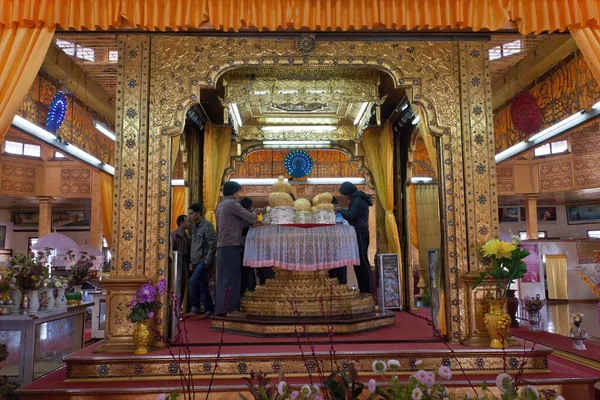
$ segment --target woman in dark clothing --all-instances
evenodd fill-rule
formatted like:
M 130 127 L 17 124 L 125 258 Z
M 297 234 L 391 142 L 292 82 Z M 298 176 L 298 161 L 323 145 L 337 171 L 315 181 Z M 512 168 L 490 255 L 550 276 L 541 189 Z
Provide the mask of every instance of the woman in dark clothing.
M 360 265 L 355 265 L 354 268 L 360 292 L 367 294 L 371 294 L 371 268 L 368 258 L 369 236 L 369 228 L 368 224 L 369 218 L 369 209 L 373 204 L 371 197 L 363 192 L 358 190 L 355 185 L 350 182 L 344 182 L 341 186 L 339 192 L 350 200 L 349 208 L 346 210 L 336 206 L 335 211 L 340 212 L 343 218 L 347 220 L 350 225 L 355 227 L 360 259 Z M 339 272 L 337 275 L 340 278 Z

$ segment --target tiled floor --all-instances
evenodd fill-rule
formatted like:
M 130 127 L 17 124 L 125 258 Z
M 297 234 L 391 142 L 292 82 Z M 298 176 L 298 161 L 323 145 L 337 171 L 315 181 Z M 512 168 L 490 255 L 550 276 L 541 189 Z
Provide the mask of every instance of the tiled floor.
M 594 302 L 588 302 L 584 303 L 570 303 L 548 304 L 542 309 L 542 330 L 549 332 L 567 336 L 571 330 L 570 314 L 576 312 L 582 312 L 584 315 L 584 321 L 581 327 L 587 330 L 588 335 L 596 339 L 600 340 L 600 324 L 598 320 L 598 304 Z M 522 324 L 526 326 L 526 322 Z

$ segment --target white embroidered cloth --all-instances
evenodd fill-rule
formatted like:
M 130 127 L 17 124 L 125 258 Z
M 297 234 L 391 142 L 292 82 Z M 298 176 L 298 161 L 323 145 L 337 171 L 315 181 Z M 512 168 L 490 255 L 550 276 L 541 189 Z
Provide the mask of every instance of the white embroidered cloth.
M 308 228 L 301 227 L 274 225 L 252 227 L 247 234 L 244 253 L 244 261 L 243 265 L 255 268 L 268 267 L 273 266 L 289 270 L 308 271 L 313 271 L 360 264 L 356 233 L 354 227 L 347 225 L 317 226 Z

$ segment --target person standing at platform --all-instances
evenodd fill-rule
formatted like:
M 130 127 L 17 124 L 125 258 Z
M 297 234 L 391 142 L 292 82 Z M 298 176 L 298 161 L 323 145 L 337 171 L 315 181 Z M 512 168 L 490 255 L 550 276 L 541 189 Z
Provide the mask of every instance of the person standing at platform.
M 242 260 L 241 256 L 242 248 L 242 236 L 244 227 L 253 224 L 261 210 L 257 209 L 252 212 L 245 209 L 239 202 L 239 193 L 243 187 L 237 182 L 229 181 L 223 185 L 223 199 L 219 204 L 216 210 L 218 240 L 217 245 L 216 292 L 216 313 L 221 314 L 226 313 L 230 316 L 244 317 L 245 313 L 239 312 L 242 271 Z
M 369 228 L 368 224 L 369 218 L 369 209 L 373 204 L 371 197 L 365 193 L 358 190 L 356 186 L 350 182 L 343 182 L 338 192 L 350 200 L 349 209 L 343 209 L 339 206 L 335 207 L 335 212 L 341 213 L 342 217 L 348 221 L 350 225 L 354 227 L 356 232 L 360 261 L 360 265 L 355 265 L 354 268 L 360 292 L 365 296 L 370 295 L 371 291 L 371 267 L 368 259 L 369 237 Z
M 189 206 L 188 213 L 191 221 L 193 225 L 192 229 L 191 252 L 190 257 L 191 261 L 190 266 L 192 273 L 189 283 L 189 298 L 191 305 L 191 311 L 194 313 L 202 313 L 201 304 L 204 308 L 204 318 L 212 315 L 214 311 L 214 306 L 209 289 L 209 281 L 210 271 L 214 263 L 217 244 L 217 239 L 213 224 L 204 218 L 204 210 L 201 204 L 196 203 Z
M 253 290 L 255 285 L 254 273 L 253 268 L 247 267 L 242 264 L 241 269 L 242 272 L 241 279 L 240 296 L 243 296 L 247 290 Z M 252 210 L 252 199 L 246 197 L 240 200 L 240 204 L 243 208 L 251 212 Z M 247 234 L 251 225 L 247 224 L 243 229 L 242 234 L 242 247 L 241 258 L 243 262 L 243 259 L 245 242 Z
M 190 261 L 190 249 L 191 241 L 188 232 L 190 225 L 189 217 L 185 215 L 179 215 L 176 221 L 178 228 L 171 233 L 172 252 L 178 252 L 180 259 L 178 265 L 178 275 L 180 276 L 181 282 L 179 289 L 179 298 L 182 310 L 186 312 L 188 308 L 187 299 L 187 288 L 189 276 L 188 272 L 188 268 Z

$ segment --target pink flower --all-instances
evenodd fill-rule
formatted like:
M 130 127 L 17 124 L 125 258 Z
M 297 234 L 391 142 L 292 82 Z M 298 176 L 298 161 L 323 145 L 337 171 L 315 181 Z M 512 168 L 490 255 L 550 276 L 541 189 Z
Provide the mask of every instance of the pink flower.
M 452 378 L 452 372 L 449 367 L 444 366 L 440 366 L 439 370 L 438 371 L 438 375 L 443 379 L 448 380 Z
M 290 395 L 290 400 L 296 400 L 298 398 L 299 394 L 299 392 L 297 391 L 293 391 Z
M 375 380 L 374 379 L 370 379 L 367 384 L 367 389 L 371 394 L 375 393 L 377 386 L 377 384 Z
M 157 395 L 155 400 L 166 400 L 166 394 L 159 394 Z
M 154 312 L 149 312 L 148 315 L 148 319 L 153 319 L 154 317 Z

